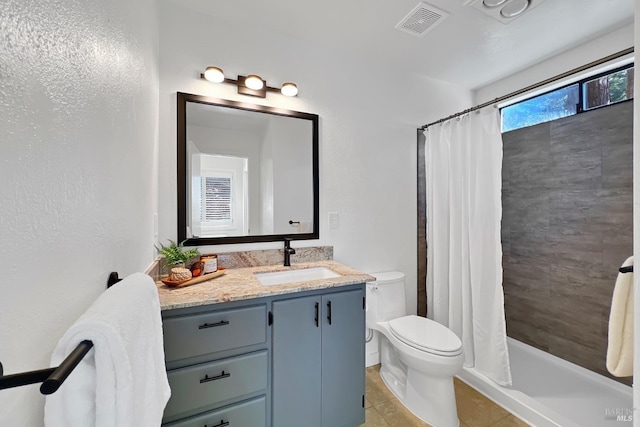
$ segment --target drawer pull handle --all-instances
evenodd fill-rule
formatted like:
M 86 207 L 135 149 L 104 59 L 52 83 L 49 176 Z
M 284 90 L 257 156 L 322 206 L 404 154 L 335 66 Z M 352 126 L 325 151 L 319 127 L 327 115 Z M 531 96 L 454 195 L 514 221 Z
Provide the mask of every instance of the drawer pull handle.
M 232 375 L 229 373 L 225 373 L 225 371 L 221 371 L 223 372 L 219 375 L 212 377 L 207 376 L 209 375 L 205 375 L 205 378 L 200 380 L 200 383 L 204 383 L 208 382 L 222 379 L 230 377 Z
M 332 305 L 331 301 L 328 301 L 327 305 L 328 313 L 327 320 L 328 318 L 328 324 L 331 325 L 332 325 Z
M 230 423 L 227 421 L 226 423 L 224 420 L 220 420 L 222 421 L 218 424 L 210 426 L 213 427 L 225 427 L 230 426 Z M 206 425 L 206 423 L 204 427 L 209 427 Z
M 316 302 L 315 305 L 315 323 L 316 327 L 319 327 L 319 303 Z
M 216 327 L 229 325 L 231 323 L 228 321 L 222 320 L 222 321 L 215 323 L 209 324 L 205 323 L 205 324 L 199 326 L 199 329 L 204 329 Z

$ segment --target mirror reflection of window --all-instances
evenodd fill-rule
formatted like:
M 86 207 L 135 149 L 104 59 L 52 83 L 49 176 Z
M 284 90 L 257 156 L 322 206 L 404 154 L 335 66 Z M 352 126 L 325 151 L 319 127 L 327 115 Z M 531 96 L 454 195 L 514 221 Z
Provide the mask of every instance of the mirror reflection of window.
M 209 236 L 219 237 L 245 235 L 249 232 L 248 203 L 248 158 L 193 153 L 192 158 L 192 202 L 192 237 Z
M 232 188 L 234 183 L 232 181 L 232 175 L 221 171 L 212 171 L 211 175 L 202 176 L 202 191 L 201 195 L 202 199 L 201 203 L 202 207 L 201 220 L 208 223 L 222 225 L 227 225 L 232 223 L 234 218 L 232 206 L 233 201 L 232 194 Z

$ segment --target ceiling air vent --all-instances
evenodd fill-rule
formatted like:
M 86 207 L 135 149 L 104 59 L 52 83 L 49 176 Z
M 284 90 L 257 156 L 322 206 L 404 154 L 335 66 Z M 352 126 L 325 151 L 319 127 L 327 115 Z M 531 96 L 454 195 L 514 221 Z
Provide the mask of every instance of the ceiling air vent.
M 421 37 L 432 30 L 444 20 L 449 14 L 425 2 L 421 2 L 404 18 L 397 24 L 395 28 L 415 36 Z

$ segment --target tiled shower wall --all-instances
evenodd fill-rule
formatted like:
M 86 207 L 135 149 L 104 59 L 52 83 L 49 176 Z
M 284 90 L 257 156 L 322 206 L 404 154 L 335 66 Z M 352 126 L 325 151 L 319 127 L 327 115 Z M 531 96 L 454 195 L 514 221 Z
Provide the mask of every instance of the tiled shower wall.
M 503 211 L 502 228 L 505 304 L 507 335 L 596 372 L 608 375 L 605 364 L 610 303 L 618 268 L 632 252 L 632 142 L 633 102 L 623 103 L 503 134 L 504 149 L 503 168 Z M 630 379 L 622 379 L 624 383 L 631 384 Z

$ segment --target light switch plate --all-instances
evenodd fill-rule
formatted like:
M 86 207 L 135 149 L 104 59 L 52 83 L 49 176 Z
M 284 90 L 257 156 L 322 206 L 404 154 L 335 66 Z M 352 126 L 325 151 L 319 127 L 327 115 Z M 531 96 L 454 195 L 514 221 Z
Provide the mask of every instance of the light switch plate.
M 339 214 L 336 212 L 329 212 L 328 216 L 329 224 L 329 229 L 333 230 L 337 230 L 339 227 Z

